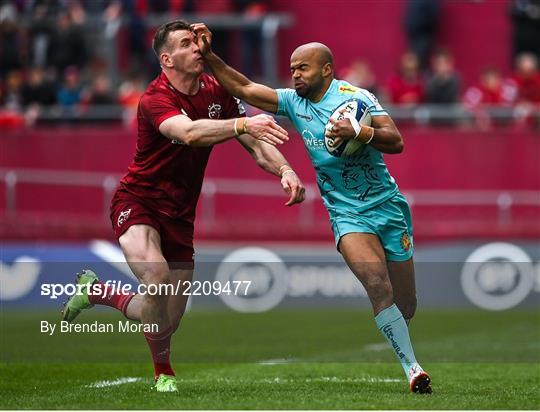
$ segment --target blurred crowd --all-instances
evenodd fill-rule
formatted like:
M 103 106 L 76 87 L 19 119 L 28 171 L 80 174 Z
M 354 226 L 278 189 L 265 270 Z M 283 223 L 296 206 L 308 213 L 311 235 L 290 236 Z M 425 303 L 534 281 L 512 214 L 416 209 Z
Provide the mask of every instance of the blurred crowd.
M 266 0 L 0 0 L 0 113 L 0 123 L 6 124 L 33 123 L 44 109 L 55 106 L 61 108 L 61 113 L 69 117 L 75 109 L 79 112 L 88 107 L 120 105 L 132 114 L 148 81 L 155 77 L 159 71 L 159 66 L 151 48 L 151 43 L 154 27 L 150 27 L 147 20 L 151 16 L 223 13 L 238 13 L 248 17 L 258 16 L 267 12 Z M 252 50 L 260 46 L 257 33 L 245 29 L 240 33 L 241 41 L 245 42 L 243 61 L 257 61 Z M 216 36 L 214 48 L 225 57 L 229 51 L 228 32 Z M 114 55 L 115 69 L 111 72 L 111 55 Z M 249 65 L 249 69 L 253 75 L 253 65 Z
M 440 49 L 431 55 L 429 68 L 422 71 L 419 57 L 414 52 L 406 52 L 401 56 L 397 70 L 385 83 L 379 84 L 369 64 L 362 60 L 357 60 L 340 72 L 338 77 L 342 78 L 355 85 L 365 88 L 378 95 L 381 100 L 389 104 L 411 107 L 423 104 L 444 104 L 448 105 L 461 104 L 469 110 L 479 115 L 483 126 L 488 126 L 489 118 L 482 115 L 482 109 L 495 106 L 513 108 L 519 121 L 530 122 L 531 116 L 537 115 L 540 108 L 540 74 L 538 58 L 534 53 L 526 52 L 516 55 L 513 72 L 505 75 L 496 67 L 483 67 L 476 83 L 464 89 L 459 74 L 456 70 L 453 56 L 448 50 Z
M 540 125 L 540 0 L 509 0 L 508 14 L 512 23 L 513 35 L 512 42 L 513 60 L 511 73 L 504 73 L 499 67 L 487 66 L 482 68 L 474 84 L 464 87 L 461 77 L 455 66 L 455 59 L 450 50 L 441 47 L 437 43 L 437 32 L 441 15 L 441 0 L 409 0 L 404 18 L 404 30 L 408 43 L 408 51 L 401 56 L 394 74 L 382 84 L 378 82 L 369 64 L 362 60 L 357 60 L 340 72 L 339 77 L 373 92 L 388 104 L 413 108 L 419 105 L 434 105 L 438 104 L 453 105 L 459 104 L 475 116 L 477 125 L 483 128 L 490 128 L 493 119 L 488 112 L 488 108 L 511 108 L 514 125 Z
M 60 107 L 67 116 L 72 108 L 122 106 L 130 119 L 146 84 L 160 71 L 150 46 L 153 29 L 148 23 L 148 16 L 169 14 L 177 16 L 182 14 L 237 13 L 248 17 L 260 16 L 269 11 L 269 1 L 260 0 L 0 0 L 0 124 L 10 122 L 32 124 L 46 107 Z M 395 74 L 388 79 L 377 79 L 369 63 L 360 59 L 338 72 L 337 76 L 374 93 L 387 104 L 413 108 L 419 105 L 459 105 L 474 114 L 480 126 L 489 127 L 491 120 L 484 108 L 493 106 L 511 108 L 517 121 L 525 124 L 538 123 L 540 102 L 540 0 L 510 0 L 509 14 L 514 26 L 513 49 L 514 54 L 513 71 L 505 74 L 497 67 L 483 67 L 475 84 L 464 88 L 451 51 L 436 44 L 436 33 L 441 12 L 439 0 L 409 0 L 404 20 L 404 31 L 408 40 L 408 51 L 400 57 Z M 248 76 L 256 76 L 260 69 L 256 51 L 260 46 L 260 34 L 255 30 L 242 30 L 238 39 L 242 42 L 239 66 Z M 220 55 L 229 56 L 229 32 L 216 32 L 214 46 Z M 110 53 L 115 55 L 118 76 L 111 76 Z

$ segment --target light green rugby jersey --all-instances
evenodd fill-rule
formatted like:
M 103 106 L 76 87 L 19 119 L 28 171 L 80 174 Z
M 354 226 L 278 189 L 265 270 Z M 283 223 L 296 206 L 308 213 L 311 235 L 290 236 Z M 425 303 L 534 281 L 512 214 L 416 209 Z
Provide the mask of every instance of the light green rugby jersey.
M 373 94 L 364 89 L 354 87 L 345 81 L 334 79 L 320 102 L 314 103 L 297 95 L 296 91 L 292 89 L 278 89 L 278 110 L 277 114 L 287 116 L 292 122 L 302 138 L 317 174 L 317 182 L 325 205 L 329 212 L 348 213 L 361 212 L 371 208 L 394 196 L 398 191 L 395 181 L 388 171 L 381 152 L 368 145 L 361 151 L 346 157 L 335 157 L 326 150 L 324 140 L 325 125 L 331 115 L 343 102 L 352 98 L 357 98 L 366 104 L 372 116 L 387 115 Z

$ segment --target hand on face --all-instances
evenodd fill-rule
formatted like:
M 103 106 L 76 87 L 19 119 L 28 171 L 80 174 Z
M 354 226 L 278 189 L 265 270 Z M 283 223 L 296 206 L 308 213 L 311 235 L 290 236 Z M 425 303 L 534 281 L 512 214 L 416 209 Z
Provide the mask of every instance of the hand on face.
M 209 30 L 204 23 L 196 23 L 191 25 L 192 30 L 195 34 L 196 38 L 195 40 L 201 53 L 203 57 L 212 52 L 211 46 L 212 38 L 212 34 Z

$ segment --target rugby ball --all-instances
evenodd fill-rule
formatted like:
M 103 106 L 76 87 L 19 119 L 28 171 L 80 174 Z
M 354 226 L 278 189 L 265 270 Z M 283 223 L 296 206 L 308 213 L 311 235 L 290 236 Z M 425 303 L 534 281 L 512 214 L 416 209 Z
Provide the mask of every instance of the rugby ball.
M 330 118 L 336 120 L 341 120 L 345 118 L 345 114 L 348 113 L 355 118 L 362 125 L 371 126 L 371 116 L 369 112 L 367 104 L 359 99 L 351 99 L 344 102 L 334 110 Z M 360 152 L 365 146 L 365 144 L 357 140 L 350 139 L 341 141 L 337 146 L 334 143 L 334 139 L 325 136 L 325 147 L 330 154 L 336 157 L 349 156 Z M 325 126 L 325 132 L 330 130 L 332 124 L 329 120 Z

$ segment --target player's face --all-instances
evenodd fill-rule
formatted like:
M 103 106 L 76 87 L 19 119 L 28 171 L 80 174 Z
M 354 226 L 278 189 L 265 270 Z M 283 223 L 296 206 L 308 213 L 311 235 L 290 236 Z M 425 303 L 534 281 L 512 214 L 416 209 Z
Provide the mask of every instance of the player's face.
M 322 68 L 315 55 L 312 53 L 300 52 L 302 53 L 294 53 L 291 57 L 291 63 L 290 68 L 295 90 L 300 97 L 309 98 L 316 96 L 320 91 L 324 84 L 324 79 L 322 73 Z
M 170 52 L 171 61 L 175 70 L 181 71 L 189 74 L 198 75 L 202 73 L 204 68 L 204 61 L 195 40 L 195 36 L 193 32 L 186 30 L 178 30 L 169 34 Z

